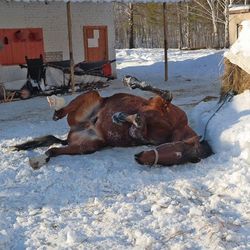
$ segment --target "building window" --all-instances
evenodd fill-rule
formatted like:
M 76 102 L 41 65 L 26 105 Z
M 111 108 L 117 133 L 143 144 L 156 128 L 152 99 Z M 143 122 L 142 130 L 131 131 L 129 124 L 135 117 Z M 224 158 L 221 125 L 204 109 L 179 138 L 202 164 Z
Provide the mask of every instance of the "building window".
M 63 59 L 63 52 L 61 51 L 56 51 L 52 52 L 45 52 L 45 61 L 48 62 L 62 61 Z

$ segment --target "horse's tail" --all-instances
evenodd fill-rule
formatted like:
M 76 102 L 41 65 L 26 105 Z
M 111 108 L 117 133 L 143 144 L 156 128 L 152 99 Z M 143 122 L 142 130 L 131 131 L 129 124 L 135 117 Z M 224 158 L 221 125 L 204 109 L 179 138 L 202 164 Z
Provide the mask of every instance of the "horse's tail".
M 52 135 L 46 135 L 48 136 L 39 137 L 21 144 L 20 144 L 13 146 L 13 149 L 18 151 L 20 150 L 35 149 L 33 148 L 44 147 L 49 146 L 55 143 L 59 144 L 66 145 L 68 144 L 67 140 L 63 140 L 56 137 Z

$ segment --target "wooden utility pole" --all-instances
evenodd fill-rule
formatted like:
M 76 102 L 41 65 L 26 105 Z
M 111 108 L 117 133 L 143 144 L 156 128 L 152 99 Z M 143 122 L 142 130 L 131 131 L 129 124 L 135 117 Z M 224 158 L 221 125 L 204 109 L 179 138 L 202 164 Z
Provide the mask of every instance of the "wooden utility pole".
M 68 34 L 69 51 L 70 63 L 70 76 L 72 92 L 76 91 L 75 90 L 75 86 L 74 69 L 74 62 L 73 51 L 72 34 L 72 27 L 71 10 L 71 3 L 69 0 L 67 3 L 67 16 Z
M 164 1 L 163 6 L 163 20 L 164 36 L 164 52 L 165 68 L 165 81 L 169 80 L 168 79 L 168 45 L 167 36 L 168 30 L 167 15 L 166 4 Z

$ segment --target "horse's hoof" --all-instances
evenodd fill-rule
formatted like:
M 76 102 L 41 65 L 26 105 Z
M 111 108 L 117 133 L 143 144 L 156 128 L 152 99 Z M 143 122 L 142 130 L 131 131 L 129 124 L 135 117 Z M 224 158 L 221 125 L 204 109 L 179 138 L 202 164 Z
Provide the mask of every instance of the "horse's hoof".
M 56 121 L 63 118 L 66 114 L 63 108 L 62 109 L 56 110 L 55 111 L 53 115 L 53 118 L 51 118 L 55 121 Z
M 55 116 L 54 115 L 52 119 L 55 121 L 59 120 L 59 117 Z
M 140 81 L 136 78 L 128 75 L 124 77 L 123 80 L 123 84 L 128 87 L 132 89 L 136 89 L 138 86 L 138 82 Z
M 39 169 L 49 161 L 49 157 L 45 155 L 41 155 L 41 156 L 30 158 L 29 159 L 29 163 L 31 167 L 35 170 L 38 170 Z
M 173 94 L 170 92 L 166 92 L 163 96 L 165 100 L 169 100 L 167 101 L 171 102 L 173 98 Z
M 20 151 L 20 149 L 16 146 L 10 146 L 7 148 L 7 152 Z
M 143 124 L 142 121 L 141 116 L 138 114 L 136 114 L 135 119 L 135 125 L 137 128 L 141 128 Z
M 126 122 L 126 118 L 128 115 L 122 112 L 116 112 L 112 117 L 112 121 L 117 124 L 119 125 L 125 122 Z
M 54 110 L 58 110 L 60 109 L 65 105 L 65 101 L 63 97 L 58 97 L 55 95 L 51 95 L 53 96 L 48 96 L 47 99 L 48 102 L 50 107 L 56 109 Z

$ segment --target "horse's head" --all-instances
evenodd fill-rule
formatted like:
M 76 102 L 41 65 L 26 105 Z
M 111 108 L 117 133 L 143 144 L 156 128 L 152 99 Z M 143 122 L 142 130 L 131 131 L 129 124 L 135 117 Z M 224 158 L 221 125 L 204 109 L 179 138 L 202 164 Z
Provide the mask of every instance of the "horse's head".
M 159 146 L 155 149 L 147 151 L 143 151 L 135 155 L 135 159 L 139 164 L 148 165 L 156 165 L 157 163 L 161 165 L 171 166 L 172 165 L 185 163 L 189 162 L 196 163 L 212 154 L 212 149 L 206 141 L 199 142 L 200 137 L 196 136 L 191 137 L 182 141 L 178 141 L 170 143 L 166 143 Z

